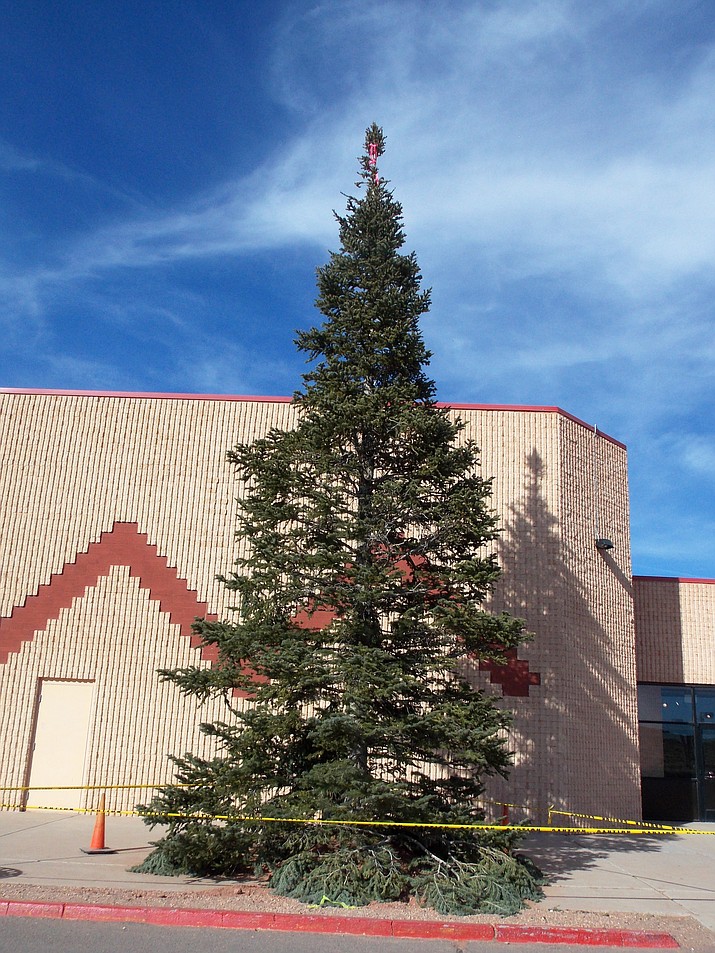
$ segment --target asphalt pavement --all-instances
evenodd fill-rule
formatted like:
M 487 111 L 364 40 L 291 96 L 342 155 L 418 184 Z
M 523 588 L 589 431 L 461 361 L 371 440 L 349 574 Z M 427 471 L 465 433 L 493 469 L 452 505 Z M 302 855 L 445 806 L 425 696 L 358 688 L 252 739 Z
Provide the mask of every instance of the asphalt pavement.
M 267 933 L 259 931 L 234 931 L 187 928 L 180 930 L 135 924 L 51 921 L 39 919 L 13 918 L 0 923 L 0 949 L 25 953 L 98 953 L 195 953 L 199 950 L 203 953 L 405 953 L 405 941 L 381 937 L 345 936 L 285 933 Z M 493 942 L 461 942 L 420 940 L 417 950 L 421 953 L 498 953 Z M 583 946 L 579 944 L 540 944 L 535 948 L 541 953 L 581 953 Z M 536 953 L 533 944 L 509 943 L 508 953 Z M 623 952 L 623 946 L 599 947 L 601 953 Z

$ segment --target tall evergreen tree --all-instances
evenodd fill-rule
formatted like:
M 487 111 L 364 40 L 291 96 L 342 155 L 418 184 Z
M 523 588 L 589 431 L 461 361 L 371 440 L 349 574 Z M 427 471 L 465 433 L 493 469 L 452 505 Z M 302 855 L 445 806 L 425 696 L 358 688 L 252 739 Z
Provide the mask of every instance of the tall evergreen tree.
M 225 584 L 236 594 L 236 617 L 230 621 L 195 623 L 205 645 L 217 646 L 219 662 L 209 669 L 191 668 L 161 673 L 184 692 L 200 699 L 221 695 L 229 708 L 226 721 L 201 726 L 218 744 L 215 759 L 175 758 L 178 785 L 168 785 L 148 807 L 148 822 L 169 825 L 146 869 L 232 875 L 253 865 L 269 870 L 274 889 L 302 900 L 357 903 L 416 895 L 442 912 L 512 911 L 537 890 L 531 871 L 512 854 L 513 833 L 419 826 L 479 824 L 485 818 L 479 802 L 486 776 L 507 774 L 510 759 L 503 740 L 509 714 L 467 680 L 470 659 L 497 659 L 524 639 L 521 622 L 482 608 L 500 570 L 490 550 L 498 531 L 490 503 L 490 482 L 478 474 L 477 449 L 461 436 L 462 424 L 435 403 L 435 385 L 424 373 L 430 357 L 417 324 L 430 305 L 415 255 L 403 253 L 402 209 L 376 168 L 386 140 L 376 124 L 366 131 L 359 196 L 347 198 L 347 215 L 337 216 L 341 247 L 317 273 L 322 325 L 298 334 L 297 345 L 312 364 L 296 397 L 297 427 L 237 447 L 228 454 L 243 484 L 237 533 L 249 546 Z M 299 824 L 279 819 L 316 819 L 331 823 Z M 185 816 L 199 813 L 230 819 L 221 821 Z M 276 817 L 276 822 L 250 822 L 249 817 Z M 339 825 L 335 821 L 362 821 L 367 825 Z M 250 698 L 241 706 L 235 688 Z

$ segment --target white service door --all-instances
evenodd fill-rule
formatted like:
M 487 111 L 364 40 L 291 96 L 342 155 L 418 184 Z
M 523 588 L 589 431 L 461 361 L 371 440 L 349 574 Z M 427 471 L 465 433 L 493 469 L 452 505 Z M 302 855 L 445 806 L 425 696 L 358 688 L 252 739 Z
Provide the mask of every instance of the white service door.
M 43 680 L 40 685 L 40 693 L 31 762 L 29 786 L 47 788 L 82 785 L 84 781 L 85 760 L 94 686 L 94 682 Z M 83 804 L 84 792 L 80 790 L 30 790 L 26 804 L 35 807 L 78 807 Z

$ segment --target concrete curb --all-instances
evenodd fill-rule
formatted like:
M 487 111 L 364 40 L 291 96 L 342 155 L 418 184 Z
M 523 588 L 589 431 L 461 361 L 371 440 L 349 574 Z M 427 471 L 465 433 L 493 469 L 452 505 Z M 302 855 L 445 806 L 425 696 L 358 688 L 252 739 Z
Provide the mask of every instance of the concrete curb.
M 679 945 L 673 937 L 666 933 L 609 929 L 593 929 L 562 927 L 538 927 L 501 924 L 482 924 L 451 922 L 396 920 L 335 916 L 258 913 L 205 909 L 124 906 L 0 900 L 0 916 L 55 918 L 70 920 L 130 922 L 168 926 L 201 927 L 319 933 L 418 939 L 428 939 L 565 944 L 653 949 L 678 949 Z

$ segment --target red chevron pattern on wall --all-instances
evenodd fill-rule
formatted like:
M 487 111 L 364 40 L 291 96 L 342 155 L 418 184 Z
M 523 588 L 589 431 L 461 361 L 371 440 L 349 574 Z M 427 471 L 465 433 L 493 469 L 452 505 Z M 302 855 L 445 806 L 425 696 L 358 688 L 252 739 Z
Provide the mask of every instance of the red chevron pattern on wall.
M 86 552 L 78 553 L 74 562 L 67 563 L 60 573 L 52 575 L 49 583 L 40 586 L 37 594 L 28 596 L 24 605 L 16 606 L 9 617 L 0 618 L 0 664 L 7 662 L 11 653 L 19 651 L 23 642 L 32 641 L 36 632 L 45 630 L 49 621 L 59 618 L 62 609 L 70 609 L 74 598 L 83 596 L 103 576 L 107 575 L 111 566 L 128 566 L 132 577 L 140 579 L 141 587 L 148 590 L 152 599 L 159 602 L 161 610 L 168 613 L 172 622 L 180 626 L 181 634 L 189 638 L 193 647 L 200 646 L 200 639 L 192 633 L 191 626 L 195 617 L 218 618 L 208 612 L 207 604 L 198 600 L 198 596 L 158 552 L 156 545 L 150 544 L 146 533 L 140 533 L 137 523 L 117 522 L 110 531 L 102 533 L 99 541 L 90 544 Z M 211 662 L 217 661 L 215 646 L 201 648 L 201 658 Z
M 36 632 L 44 630 L 50 620 L 58 619 L 62 609 L 70 609 L 74 598 L 80 597 L 114 566 L 127 566 L 132 577 L 139 579 L 140 584 L 180 628 L 182 635 L 190 639 L 191 646 L 197 648 L 202 644 L 191 628 L 194 619 L 201 616 L 214 621 L 217 616 L 208 612 L 208 604 L 198 601 L 198 596 L 158 552 L 157 546 L 149 543 L 147 533 L 140 533 L 137 523 L 117 522 L 110 531 L 102 533 L 99 541 L 90 544 L 86 552 L 78 553 L 74 562 L 67 563 L 60 573 L 52 575 L 49 583 L 40 586 L 37 594 L 28 596 L 24 604 L 14 608 L 10 617 L 0 618 L 0 665 L 7 661 L 11 653 L 19 651 L 23 642 L 32 641 Z M 505 696 L 528 696 L 530 686 L 540 684 L 540 674 L 529 671 L 528 662 L 517 658 L 516 651 L 507 652 L 507 663 L 502 665 L 486 661 L 479 662 L 479 669 L 489 672 L 492 683 L 499 684 Z M 332 619 L 333 613 L 328 610 L 320 610 L 311 615 L 299 613 L 295 621 L 306 628 L 321 628 Z M 216 646 L 202 646 L 200 658 L 213 664 L 218 660 Z M 234 695 L 242 697 L 245 693 L 234 690 Z

